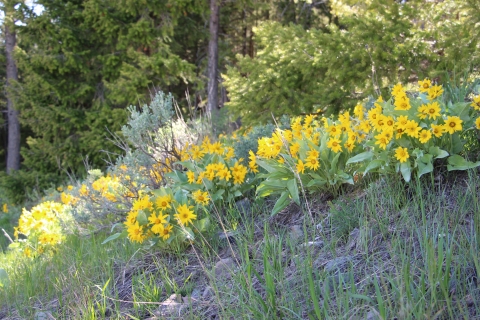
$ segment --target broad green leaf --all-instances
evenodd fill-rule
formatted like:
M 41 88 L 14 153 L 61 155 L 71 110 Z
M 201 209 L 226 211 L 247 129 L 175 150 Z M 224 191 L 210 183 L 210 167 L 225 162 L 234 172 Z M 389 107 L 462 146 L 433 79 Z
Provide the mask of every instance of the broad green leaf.
M 338 153 L 337 153 L 331 161 L 330 166 L 330 174 L 334 175 L 335 174 L 337 170 L 337 166 L 338 160 L 340 156 L 342 153 L 340 152 Z
M 446 151 L 441 149 L 437 146 L 433 146 L 429 148 L 429 154 L 434 155 L 432 156 L 436 159 L 439 159 L 447 157 L 450 154 Z
M 216 191 L 215 194 L 212 195 L 212 201 L 216 201 L 222 199 L 222 197 L 225 192 L 225 190 L 224 189 L 220 189 Z
M 433 162 L 433 156 L 430 154 L 426 154 L 420 159 L 417 160 L 419 161 L 416 161 L 418 168 L 418 177 L 420 177 L 425 174 L 433 171 L 433 165 L 432 160 Z
M 8 285 L 9 283 L 9 278 L 7 273 L 5 269 L 1 268 L 0 269 L 0 287 L 4 287 Z
M 137 220 L 140 226 L 146 225 L 148 224 L 148 220 L 146 215 L 143 210 L 139 210 L 137 216 Z
M 453 155 L 448 158 L 448 163 L 447 167 L 448 171 L 461 170 L 466 170 L 474 168 L 480 166 L 480 161 L 476 162 L 471 162 L 466 160 L 462 157 L 458 155 Z
M 363 173 L 363 176 L 365 176 L 369 171 L 377 168 L 383 165 L 385 162 L 381 160 L 372 160 L 367 166 L 365 169 Z
M 458 133 L 456 133 L 450 136 L 452 140 L 450 153 L 454 155 L 455 155 L 462 151 L 464 146 L 464 144 L 460 137 Z
M 298 186 L 296 180 L 297 179 L 293 179 L 289 181 L 288 180 L 287 187 L 292 198 L 294 202 L 298 205 L 300 205 L 299 193 Z
M 409 182 L 411 178 L 411 169 L 410 162 L 406 161 L 408 162 L 401 163 L 400 166 L 400 171 L 403 177 L 406 182 Z
M 196 172 L 196 168 L 194 163 L 190 161 L 178 161 L 180 162 L 175 162 L 175 164 L 179 164 L 191 171 L 194 172 Z
M 208 227 L 210 224 L 209 218 L 207 216 L 206 218 L 199 220 L 193 222 L 193 224 L 198 231 L 201 232 L 205 231 Z
M 373 152 L 371 151 L 367 151 L 362 153 L 361 153 L 349 159 L 346 163 L 346 165 L 353 163 L 361 162 L 372 158 L 373 156 Z
M 120 238 L 124 238 L 126 237 L 128 233 L 127 230 L 125 230 L 120 233 L 116 233 L 112 235 L 111 235 L 104 240 L 101 244 L 105 244 L 113 240 L 119 239 Z
M 234 192 L 234 196 L 236 197 L 239 197 L 243 195 L 239 190 L 237 190 Z
M 186 203 L 187 199 L 187 198 L 183 190 L 179 189 L 174 195 L 174 197 L 175 201 L 181 204 L 182 204 Z
M 286 207 L 290 204 L 289 192 L 285 191 L 284 191 L 276 202 L 271 214 L 272 216 L 276 214 Z
M 264 168 L 267 172 L 272 173 L 273 173 L 279 170 L 265 161 L 258 159 L 257 158 L 256 162 L 260 167 Z

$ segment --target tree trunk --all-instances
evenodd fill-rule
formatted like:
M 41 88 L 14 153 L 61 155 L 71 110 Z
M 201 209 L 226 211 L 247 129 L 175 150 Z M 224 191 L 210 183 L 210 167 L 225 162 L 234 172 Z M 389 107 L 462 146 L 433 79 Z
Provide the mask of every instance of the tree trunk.
M 11 88 L 12 82 L 18 81 L 18 71 L 13 57 L 13 53 L 16 42 L 16 35 L 14 29 L 13 22 L 8 21 L 11 23 L 5 23 L 5 44 L 7 65 L 6 72 L 7 119 L 8 133 L 7 156 L 6 167 L 8 175 L 14 170 L 18 170 L 20 167 L 20 126 L 18 112 L 15 108 Z M 5 11 L 5 19 L 7 19 L 10 12 Z
M 210 35 L 208 51 L 208 96 L 207 111 L 213 119 L 218 111 L 218 83 L 217 79 L 218 73 L 218 43 L 219 21 L 219 6 L 216 0 L 210 0 L 210 12 L 209 31 Z

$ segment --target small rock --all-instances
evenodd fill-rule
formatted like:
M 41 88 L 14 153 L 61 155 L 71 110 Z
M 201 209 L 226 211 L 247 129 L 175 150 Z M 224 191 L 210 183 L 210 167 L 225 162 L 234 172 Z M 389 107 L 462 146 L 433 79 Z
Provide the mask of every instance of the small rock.
M 376 312 L 372 310 L 370 310 L 367 314 L 366 319 L 369 320 L 375 320 L 380 319 L 378 315 L 378 312 Z
M 202 299 L 205 300 L 209 300 L 214 294 L 213 289 L 209 286 L 207 286 L 204 291 L 202 295 Z
M 347 263 L 352 260 L 352 257 L 350 256 L 346 256 L 342 257 L 339 257 L 329 261 L 325 264 L 324 269 L 327 272 L 331 272 L 341 268 Z
M 216 263 L 215 268 L 214 266 L 214 271 L 216 279 L 225 280 L 227 280 L 231 278 L 233 272 L 234 266 L 234 261 L 230 258 L 225 258 L 227 259 L 222 259 Z
M 473 306 L 475 302 L 473 298 L 470 294 L 467 295 L 463 298 L 465 299 L 463 299 L 468 307 L 472 307 Z
M 161 303 L 160 307 L 155 311 L 154 310 L 153 314 L 160 317 L 170 315 L 174 313 L 179 313 L 183 303 L 182 295 L 172 294 L 168 299 Z
M 356 228 L 352 230 L 349 235 L 349 241 L 347 245 L 349 251 L 357 247 L 358 239 L 360 234 L 360 230 L 357 228 Z
M 44 311 L 39 311 L 34 314 L 34 320 L 46 320 L 55 319 L 50 312 Z
M 290 238 L 293 240 L 297 240 L 303 237 L 303 232 L 302 228 L 298 225 L 293 225 L 290 229 Z
M 310 241 L 301 245 L 303 247 L 312 247 L 320 249 L 324 246 L 324 242 L 320 240 L 318 241 Z
M 191 297 L 194 299 L 198 300 L 201 296 L 201 290 L 198 288 L 196 288 L 192 290 Z
M 236 207 L 239 212 L 245 215 L 251 213 L 251 204 L 249 199 L 248 198 L 244 198 L 235 202 Z

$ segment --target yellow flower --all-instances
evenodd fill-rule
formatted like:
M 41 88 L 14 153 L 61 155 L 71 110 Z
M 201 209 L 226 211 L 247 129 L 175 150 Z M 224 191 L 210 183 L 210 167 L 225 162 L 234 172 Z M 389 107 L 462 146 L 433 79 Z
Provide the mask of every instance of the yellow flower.
M 431 80 L 430 80 L 426 78 L 422 81 L 418 81 L 419 87 L 419 91 L 422 92 L 427 92 L 431 85 Z
M 480 95 L 479 95 L 475 97 L 474 96 L 472 103 L 469 105 L 471 106 L 476 110 L 480 110 Z
M 427 104 L 426 112 L 430 120 L 431 119 L 435 119 L 440 116 L 440 113 L 441 109 L 439 103 L 435 101 L 436 102 L 434 102 Z
M 306 159 L 305 166 L 306 167 L 315 171 L 316 170 L 318 169 L 320 165 L 318 159 L 314 157 L 311 156 Z
M 413 120 L 409 120 L 406 126 L 405 127 L 405 133 L 409 136 L 415 138 L 417 138 L 420 130 L 421 130 L 421 127 L 419 127 L 417 122 Z
M 244 182 L 246 174 L 247 174 L 247 168 L 241 164 L 237 161 L 232 169 L 232 175 L 234 179 L 234 184 L 240 184 Z
M 442 125 L 438 125 L 432 124 L 431 126 L 433 135 L 438 138 L 442 136 L 444 132 L 444 127 Z
M 138 199 L 133 202 L 132 210 L 136 210 L 151 209 L 153 208 L 153 204 L 150 200 L 148 195 Z
M 392 93 L 391 91 L 392 96 L 404 95 L 405 93 L 405 88 L 399 83 L 397 83 L 392 89 Z
M 418 139 L 419 139 L 420 143 L 424 143 L 428 142 L 431 138 L 432 137 L 432 133 L 428 130 L 423 130 L 421 131 L 420 131 Z
M 421 119 L 426 119 L 426 118 L 428 115 L 428 109 L 427 105 L 424 104 L 422 105 L 417 109 L 419 113 L 416 115 Z
M 258 170 L 258 166 L 256 164 L 256 157 L 252 150 L 250 150 L 249 153 L 249 167 L 252 172 L 255 173 L 259 172 Z
M 357 119 L 361 121 L 364 117 L 364 108 L 361 104 L 357 104 L 354 109 L 354 114 Z
M 387 139 L 389 138 L 385 136 L 384 132 L 381 133 L 375 136 L 376 141 L 375 144 L 379 145 L 379 147 L 385 150 L 387 146 L 390 141 L 390 139 Z
M 141 243 L 145 240 L 146 236 L 144 233 L 144 230 L 142 225 L 141 227 L 137 221 L 135 224 L 129 226 L 127 230 L 129 239 L 132 241 Z
M 190 208 L 186 204 L 182 204 L 184 205 L 181 205 L 176 208 L 177 214 L 173 215 L 181 225 L 186 225 L 191 222 L 195 220 L 197 216 L 196 216 Z
M 191 171 L 187 171 L 186 174 L 188 179 L 188 183 L 190 184 L 194 184 L 196 180 L 195 179 L 195 173 Z
M 220 170 L 219 170 L 216 175 L 218 177 L 222 180 L 224 180 L 229 181 L 229 180 L 232 176 L 228 168 L 224 168 Z
M 80 195 L 85 197 L 88 196 L 89 192 L 89 191 L 86 185 L 84 184 L 83 183 L 79 191 Z
M 402 163 L 407 161 L 409 157 L 409 155 L 407 149 L 408 148 L 398 147 L 395 151 L 395 156 L 398 161 Z
M 193 192 L 192 195 L 196 203 L 203 205 L 209 204 L 208 203 L 210 199 L 209 196 L 207 192 L 203 192 L 200 190 L 196 190 L 198 191 Z
M 342 150 L 341 143 L 340 145 L 340 140 L 335 138 L 330 138 L 327 143 L 327 147 L 333 151 L 333 152 L 337 153 Z
M 408 116 L 399 116 L 396 121 L 395 126 L 398 129 L 405 129 L 409 121 Z
M 394 102 L 395 107 L 394 110 L 402 110 L 406 111 L 412 108 L 411 107 L 409 100 L 409 99 L 404 93 L 404 95 L 400 95 L 395 97 L 395 104 Z
M 333 125 L 331 125 L 326 129 L 328 133 L 331 137 L 334 137 L 339 136 L 342 132 L 339 126 Z
M 162 229 L 163 229 L 163 224 L 167 223 L 167 215 L 162 215 L 164 214 L 160 213 L 157 215 L 154 213 L 148 217 L 149 222 L 153 225 L 151 229 L 153 233 L 158 234 L 160 234 Z
M 303 161 L 299 159 L 297 165 L 296 164 L 297 171 L 298 173 L 302 173 L 303 175 L 305 168 L 305 166 L 303 162 L 301 162 Z
M 5 203 L 4 202 L 2 209 L 2 210 L 4 213 L 8 213 L 9 212 L 8 207 L 9 206 Z
M 463 121 L 457 116 L 449 116 L 445 121 L 444 127 L 444 131 L 449 133 L 452 134 L 457 131 L 461 131 L 462 129 L 462 123 Z
M 480 130 L 480 117 L 478 117 L 475 122 L 476 128 Z
M 155 203 L 158 209 L 162 210 L 162 211 L 167 209 L 170 208 L 171 208 L 170 203 L 171 203 L 171 199 L 170 196 L 166 195 L 168 196 L 158 196 L 155 201 Z
M 227 159 L 234 158 L 235 156 L 234 148 L 232 147 L 226 147 L 227 152 L 225 156 Z
M 290 153 L 292 157 L 296 158 L 299 150 L 300 150 L 300 144 L 297 142 L 295 142 L 291 144 L 289 148 Z
M 307 127 L 312 123 L 316 115 L 312 115 L 310 114 L 306 116 L 304 122 L 304 126 Z
M 167 240 L 170 236 L 171 230 L 172 232 L 173 225 L 170 224 L 164 227 L 163 227 L 159 234 L 162 238 L 163 240 Z
M 428 98 L 429 100 L 433 100 L 438 97 L 443 93 L 443 90 L 442 86 L 434 85 L 428 89 Z

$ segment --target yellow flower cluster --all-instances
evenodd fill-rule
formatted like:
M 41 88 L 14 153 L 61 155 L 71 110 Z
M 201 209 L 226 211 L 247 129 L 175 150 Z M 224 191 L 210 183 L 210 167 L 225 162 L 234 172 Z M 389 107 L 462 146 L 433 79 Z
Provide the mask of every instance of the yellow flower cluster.
M 156 236 L 166 241 L 171 238 L 171 236 L 190 225 L 197 219 L 197 215 L 193 212 L 193 206 L 189 205 L 188 202 L 182 203 L 177 202 L 173 197 L 170 189 L 163 188 L 159 190 L 160 195 L 153 196 L 145 195 L 135 200 L 129 213 L 124 223 L 128 233 L 128 238 L 132 241 L 140 243 L 151 237 Z M 204 203 L 208 202 L 208 196 L 198 192 L 196 195 L 198 202 Z
M 17 240 L 20 233 L 28 238 L 23 246 L 23 251 L 26 256 L 30 257 L 34 252 L 41 253 L 52 247 L 61 243 L 64 237 L 61 224 L 66 222 L 69 219 L 65 211 L 65 207 L 60 203 L 49 201 L 40 204 L 34 207 L 30 210 L 23 208 L 22 213 L 19 219 L 18 227 L 14 227 L 14 235 Z
M 117 200 L 117 196 L 115 195 L 115 191 L 121 189 L 121 188 L 118 177 L 105 176 L 104 178 L 103 176 L 96 180 L 92 183 L 92 187 L 95 191 L 99 192 L 101 196 L 109 201 L 114 202 L 118 201 Z

